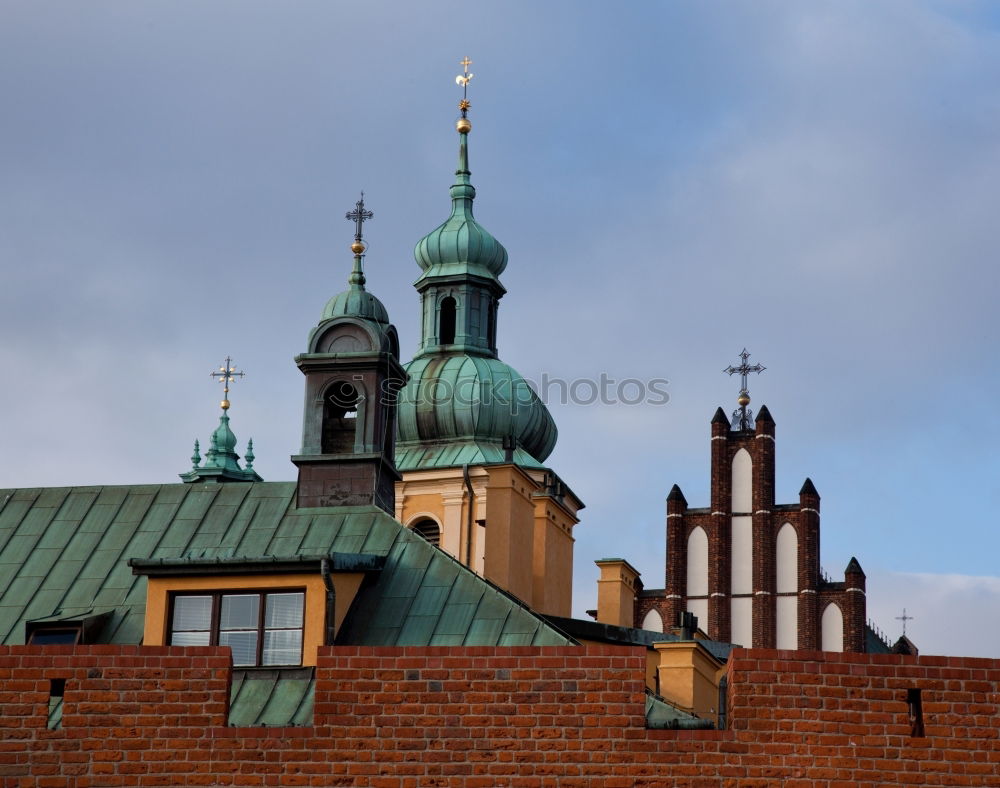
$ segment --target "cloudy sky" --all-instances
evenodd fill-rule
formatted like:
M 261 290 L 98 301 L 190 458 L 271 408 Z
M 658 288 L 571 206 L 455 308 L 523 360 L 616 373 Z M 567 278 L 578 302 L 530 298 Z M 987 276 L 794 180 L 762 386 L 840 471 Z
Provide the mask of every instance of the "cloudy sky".
M 550 464 L 588 504 L 576 533 L 576 614 L 595 604 L 596 558 L 620 554 L 641 570 L 647 588 L 663 585 L 665 494 L 676 481 L 693 507 L 708 503 L 709 422 L 716 407 L 734 408 L 738 384 L 721 372 L 745 346 L 768 370 L 751 381 L 754 407 L 766 402 L 777 423 L 778 499 L 793 503 L 806 475 L 822 494 L 822 564 L 837 577 L 854 554 L 869 576 L 869 614 L 894 639 L 903 607 L 914 617 L 906 631 L 924 652 L 1000 656 L 1000 451 L 997 321 L 1000 178 L 1000 15 L 995 4 L 971 2 L 496 2 L 133 1 L 72 3 L 0 0 L 0 436 L 0 487 L 171 482 L 188 467 L 193 438 L 205 440 L 216 424 L 219 390 L 207 376 L 229 353 L 248 374 L 233 391 L 233 426 L 241 442 L 254 437 L 258 470 L 268 480 L 292 480 L 300 431 L 302 379 L 293 362 L 327 299 L 345 286 L 353 228 L 343 219 L 363 187 L 375 216 L 367 231 L 369 285 L 389 308 L 408 358 L 419 339 L 413 244 L 446 217 L 454 163 L 458 60 L 473 58 L 471 158 L 477 217 L 510 251 L 498 332 L 501 356 L 529 378 L 670 380 L 668 405 L 549 403 L 561 434 Z

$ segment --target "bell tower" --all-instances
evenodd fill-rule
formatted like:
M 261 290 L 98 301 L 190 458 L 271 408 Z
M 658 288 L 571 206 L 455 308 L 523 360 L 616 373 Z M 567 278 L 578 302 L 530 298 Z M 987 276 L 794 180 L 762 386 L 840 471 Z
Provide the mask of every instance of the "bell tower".
M 455 128 L 458 134 L 458 163 L 450 190 L 450 212 L 445 221 L 417 242 L 414 255 L 421 272 L 415 284 L 422 306 L 421 339 L 416 355 L 406 366 L 409 379 L 400 397 L 396 461 L 403 478 L 396 490 L 396 518 L 497 585 L 541 612 L 566 616 L 571 614 L 573 535 L 582 503 L 545 463 L 556 443 L 557 428 L 545 405 L 519 372 L 499 358 L 497 335 L 498 303 L 506 292 L 499 278 L 509 262 L 506 248 L 476 220 L 473 209 L 477 189 L 472 185 L 469 160 L 471 60 L 465 58 L 456 81 L 463 91 Z
M 294 359 L 306 379 L 301 452 L 290 459 L 299 468 L 297 498 L 299 508 L 363 505 L 375 505 L 390 513 L 394 512 L 394 484 L 400 479 L 394 464 L 396 398 L 407 377 L 399 363 L 398 337 L 381 302 L 365 289 L 363 224 L 374 215 L 364 207 L 364 194 L 347 217 L 356 224 L 355 239 L 351 246 L 354 258 L 348 289 L 329 300 L 318 324 L 310 333 L 307 351 Z

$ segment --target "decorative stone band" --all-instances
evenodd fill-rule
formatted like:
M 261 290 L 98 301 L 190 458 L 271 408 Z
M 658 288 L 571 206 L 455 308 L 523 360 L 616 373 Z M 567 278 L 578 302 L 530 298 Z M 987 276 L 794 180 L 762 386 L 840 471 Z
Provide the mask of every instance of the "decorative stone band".
M 665 594 L 665 599 L 679 599 L 677 600 L 684 598 L 680 595 L 676 594 L 667 594 L 666 596 Z
M 763 590 L 759 590 L 754 592 L 754 596 L 770 596 L 772 592 L 764 590 Z
M 711 511 L 711 516 L 726 516 L 726 513 L 721 511 L 713 511 L 712 513 Z
M 726 594 L 719 592 L 714 592 L 710 594 L 710 597 L 716 597 L 716 598 L 720 597 L 724 597 L 727 595 Z
M 813 589 L 804 589 L 799 592 L 799 594 L 812 594 L 814 595 L 818 593 L 817 590 Z
M 727 436 L 713 436 L 711 439 L 712 441 L 719 440 L 727 440 Z
M 804 507 L 800 509 L 800 512 L 807 512 L 819 515 L 819 511 L 813 508 L 809 507 Z
M 683 516 L 682 514 L 678 513 L 672 513 L 667 515 L 667 519 L 674 518 L 682 518 Z
M 765 439 L 763 438 L 769 439 L 773 442 L 776 442 L 774 436 L 766 434 L 761 434 L 756 436 L 755 435 L 756 439 Z
M 845 590 L 846 593 L 858 593 L 866 597 L 866 592 L 859 588 L 854 587 L 850 587 Z
M 757 515 L 769 515 L 771 514 L 770 510 L 758 510 L 754 513 Z

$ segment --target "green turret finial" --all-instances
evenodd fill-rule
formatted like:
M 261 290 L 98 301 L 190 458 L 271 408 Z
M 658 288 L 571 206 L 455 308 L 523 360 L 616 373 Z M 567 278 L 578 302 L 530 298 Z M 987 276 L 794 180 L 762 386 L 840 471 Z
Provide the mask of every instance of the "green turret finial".
M 365 289 L 366 279 L 363 268 L 363 261 L 367 247 L 363 237 L 363 224 L 374 217 L 373 212 L 366 209 L 363 190 L 360 198 L 356 203 L 355 209 L 345 214 L 346 218 L 355 224 L 354 240 L 350 247 L 354 255 L 353 267 L 348 280 L 349 288 L 330 299 L 325 306 L 320 322 L 320 326 L 328 320 L 340 317 L 349 317 L 374 321 L 388 325 L 389 321 L 385 308 L 376 297 Z M 317 325 L 310 337 L 319 329 Z
M 246 470 L 248 471 L 252 469 L 253 462 L 255 458 L 255 455 L 253 451 L 253 441 L 251 437 L 248 441 L 247 448 L 245 456 L 245 462 Z
M 503 246 L 473 218 L 473 202 L 476 196 L 476 189 L 472 184 L 469 164 L 468 137 L 471 126 L 467 113 L 470 105 L 467 98 L 467 85 L 474 75 L 467 70 L 472 61 L 466 58 L 461 62 L 466 72 L 457 76 L 456 81 L 463 89 L 463 98 L 459 104 L 462 115 L 455 125 L 460 137 L 457 169 L 450 193 L 452 203 L 451 216 L 441 225 L 418 242 L 414 252 L 417 263 L 424 271 L 415 286 L 420 290 L 422 282 L 430 280 L 438 281 L 443 277 L 463 277 L 467 275 L 494 280 L 503 272 L 507 264 L 507 253 Z
M 192 458 L 193 466 L 191 470 L 180 475 L 185 482 L 212 481 L 262 481 L 261 477 L 252 469 L 252 442 L 248 447 L 248 463 L 246 471 L 239 466 L 239 456 L 235 450 L 237 440 L 229 425 L 230 419 L 227 413 L 231 405 L 229 398 L 229 384 L 237 378 L 245 377 L 245 373 L 236 371 L 231 358 L 227 356 L 225 363 L 218 371 L 214 371 L 209 375 L 224 384 L 224 397 L 220 404 L 222 409 L 218 427 L 211 434 L 209 448 L 205 456 L 205 465 L 200 467 L 200 443 L 196 440 Z
M 373 218 L 373 212 L 364 208 L 364 193 L 363 190 L 354 210 L 346 213 L 346 218 L 355 223 L 355 239 L 351 246 L 351 250 L 354 254 L 354 262 L 352 272 L 348 280 L 352 290 L 364 290 L 364 285 L 366 281 L 363 271 L 362 260 L 366 247 L 363 241 L 363 223 Z

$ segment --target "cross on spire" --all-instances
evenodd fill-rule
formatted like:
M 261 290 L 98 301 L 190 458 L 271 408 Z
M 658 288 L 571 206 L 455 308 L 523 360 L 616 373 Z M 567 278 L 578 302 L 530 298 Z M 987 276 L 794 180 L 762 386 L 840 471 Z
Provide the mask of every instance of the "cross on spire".
M 373 212 L 369 210 L 365 210 L 364 201 L 364 193 L 362 190 L 361 197 L 357 202 L 354 210 L 346 213 L 346 218 L 355 223 L 355 244 L 361 244 L 363 235 L 363 223 L 373 218 Z
M 740 354 L 741 364 L 737 368 L 731 365 L 722 371 L 730 375 L 739 373 L 741 377 L 741 386 L 738 398 L 739 407 L 733 412 L 732 429 L 748 430 L 753 428 L 754 421 L 752 411 L 747 407 L 751 401 L 748 391 L 748 375 L 752 372 L 759 374 L 767 368 L 758 363 L 752 366 L 748 364 L 750 354 L 745 347 Z
M 463 68 L 463 74 L 456 76 L 456 84 L 463 87 L 463 97 L 459 104 L 462 115 L 462 119 L 466 117 L 467 112 L 471 105 L 467 98 L 467 87 L 469 82 L 475 75 L 469 72 L 469 67 L 472 63 L 471 59 L 466 55 L 459 63 Z
M 245 377 L 245 372 L 237 372 L 233 366 L 231 358 L 227 356 L 224 366 L 220 367 L 218 371 L 214 371 L 210 373 L 210 377 L 217 379 L 224 384 L 224 397 L 221 403 L 221 406 L 224 411 L 229 410 L 230 404 L 228 397 L 229 389 L 229 384 L 237 378 Z
M 903 609 L 903 615 L 895 618 L 903 622 L 903 629 L 902 634 L 904 638 L 906 635 L 906 622 L 910 620 L 914 620 L 914 617 L 908 616 L 905 607 Z

